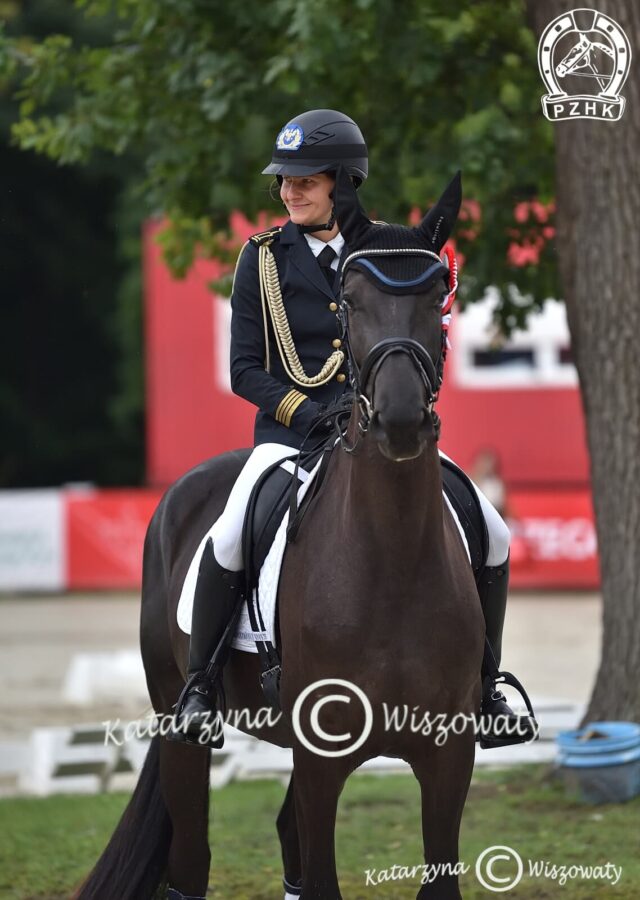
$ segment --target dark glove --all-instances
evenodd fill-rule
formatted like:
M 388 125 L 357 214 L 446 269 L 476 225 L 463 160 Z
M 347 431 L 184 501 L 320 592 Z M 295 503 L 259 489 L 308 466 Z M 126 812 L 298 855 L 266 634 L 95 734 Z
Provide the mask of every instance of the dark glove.
M 334 420 L 333 416 L 326 416 L 328 406 L 324 404 L 317 404 L 320 409 L 311 427 L 314 429 L 314 435 L 323 436 L 331 433 L 334 428 Z
M 291 427 L 298 433 L 302 435 L 306 435 L 312 426 L 319 418 L 326 407 L 322 404 L 318 403 L 307 398 L 295 411 L 292 420 Z

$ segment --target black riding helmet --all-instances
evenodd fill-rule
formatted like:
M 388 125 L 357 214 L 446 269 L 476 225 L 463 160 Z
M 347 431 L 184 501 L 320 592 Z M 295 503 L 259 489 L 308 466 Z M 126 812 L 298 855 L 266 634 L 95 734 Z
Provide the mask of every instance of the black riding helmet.
M 270 163 L 261 173 L 277 176 L 279 181 L 284 176 L 301 176 L 335 170 L 340 164 L 351 175 L 357 188 L 368 176 L 368 153 L 366 144 L 360 128 L 352 119 L 339 111 L 320 109 L 305 112 L 289 121 L 278 134 Z

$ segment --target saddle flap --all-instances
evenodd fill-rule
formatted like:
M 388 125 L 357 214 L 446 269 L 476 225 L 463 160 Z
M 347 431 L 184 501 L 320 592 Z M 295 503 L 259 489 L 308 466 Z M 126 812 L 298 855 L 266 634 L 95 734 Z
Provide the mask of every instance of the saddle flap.
M 269 467 L 256 482 L 252 490 L 246 512 L 243 528 L 243 546 L 246 572 L 249 582 L 256 585 L 261 568 L 272 544 L 279 526 L 288 508 L 294 475 L 292 462 L 288 460 L 290 466 L 284 466 L 282 462 L 278 462 Z M 307 477 L 307 472 L 301 471 L 298 476 L 296 490 Z
M 297 492 L 300 485 L 306 481 L 317 462 L 323 449 L 321 445 L 301 455 L 294 487 L 295 470 L 295 459 L 287 459 L 275 463 L 265 470 L 256 482 L 251 492 L 243 525 L 242 540 L 248 591 L 257 585 L 261 569 L 272 545 L 277 531 L 286 513 L 289 509 L 292 491 Z
M 486 524 L 478 498 L 471 482 L 464 472 L 448 460 L 441 457 L 441 471 L 444 490 L 461 524 L 468 544 L 473 572 L 476 575 L 484 568 L 488 554 L 489 542 Z

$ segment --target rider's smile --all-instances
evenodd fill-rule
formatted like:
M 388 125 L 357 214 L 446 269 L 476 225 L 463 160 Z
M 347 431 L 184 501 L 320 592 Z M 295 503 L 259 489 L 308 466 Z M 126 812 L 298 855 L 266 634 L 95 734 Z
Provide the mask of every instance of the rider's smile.
M 300 226 L 329 221 L 333 203 L 330 195 L 334 185 L 334 179 L 325 173 L 319 173 L 311 176 L 286 176 L 281 180 L 280 195 L 282 200 L 292 221 Z M 326 232 L 321 237 L 327 239 L 331 235 Z

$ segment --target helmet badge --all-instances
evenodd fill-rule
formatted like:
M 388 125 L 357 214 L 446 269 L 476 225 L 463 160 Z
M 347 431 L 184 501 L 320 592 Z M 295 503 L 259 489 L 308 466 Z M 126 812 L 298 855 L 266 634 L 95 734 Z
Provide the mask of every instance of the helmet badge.
M 279 132 L 276 142 L 276 148 L 279 150 L 298 150 L 304 141 L 304 133 L 302 128 L 297 124 L 288 124 Z

